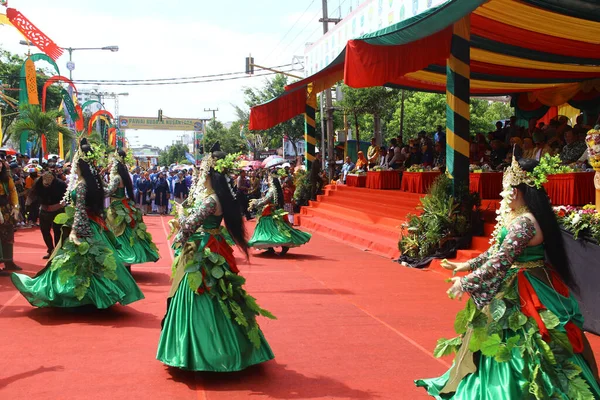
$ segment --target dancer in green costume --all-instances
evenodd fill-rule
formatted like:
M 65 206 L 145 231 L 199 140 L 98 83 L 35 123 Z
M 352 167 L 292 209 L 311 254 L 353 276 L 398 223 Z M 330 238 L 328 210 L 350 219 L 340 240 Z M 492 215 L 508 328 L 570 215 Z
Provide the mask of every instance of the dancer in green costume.
M 135 206 L 132 182 L 125 161 L 127 154 L 122 148 L 115 154 L 110 176 L 109 186 L 105 190 L 105 195 L 110 196 L 110 205 L 107 211 L 106 223 L 114 234 L 119 245 L 117 252 L 129 271 L 131 265 L 149 262 L 156 262 L 159 258 L 158 249 L 152 241 L 152 237 L 144 224 L 141 210 Z
M 96 171 L 94 161 L 97 157 L 84 137 L 73 162 L 74 172 L 70 177 L 71 183 L 64 202 L 73 201 L 73 206 L 66 207 L 66 213 L 56 217 L 60 222 L 71 229 L 67 237 L 64 231 L 60 242 L 51 256 L 46 267 L 33 278 L 22 274 L 14 273 L 11 277 L 13 284 L 34 307 L 74 307 L 90 305 L 100 309 L 107 308 L 117 303 L 124 305 L 143 299 L 144 296 L 116 253 L 116 240 L 104 223 L 104 199 L 102 181 Z
M 172 227 L 179 231 L 175 239 L 178 254 L 173 265 L 173 281 L 167 303 L 167 312 L 164 318 L 158 346 L 157 359 L 167 365 L 187 370 L 223 372 L 238 371 L 253 365 L 271 360 L 274 356 L 256 320 L 258 315 L 274 318 L 269 312 L 259 307 L 254 298 L 247 294 L 243 287 L 245 280 L 239 273 L 232 250 L 220 228 L 223 219 L 231 236 L 240 249 L 247 255 L 247 245 L 240 208 L 233 195 L 225 174 L 229 166 L 225 154 L 219 151 L 217 144 L 203 160 L 198 176 L 190 195 L 192 199 L 187 210 L 181 205 L 176 205 L 179 218 L 171 223 Z
M 542 184 L 546 178 L 536 169 L 537 161 L 525 159 L 518 162 L 513 159 L 513 164 L 505 171 L 500 212 L 492 247 L 480 256 L 465 263 L 443 262 L 444 267 L 456 271 L 469 271 L 467 276 L 452 278 L 453 283 L 448 293 L 451 298 L 460 297 L 466 292 L 471 296 L 465 307 L 457 316 L 454 326 L 458 336 L 452 339 L 440 339 L 434 352 L 437 357 L 456 352 L 454 364 L 445 374 L 438 378 L 417 380 L 416 384 L 426 389 L 429 394 L 437 399 L 472 400 L 561 399 L 599 399 L 598 370 L 589 343 L 582 331 L 583 320 L 578 304 L 568 287 L 576 289 L 559 228 L 548 198 Z
M 293 228 L 287 219 L 287 214 L 283 209 L 283 192 L 276 171 L 269 175 L 269 188 L 264 197 L 259 200 L 252 200 L 250 203 L 250 209 L 263 207 L 252 237 L 248 243 L 249 247 L 261 249 L 267 249 L 267 253 L 274 253 L 274 247 L 282 247 L 280 255 L 284 255 L 288 252 L 289 248 L 298 247 L 306 243 L 310 240 L 312 235 Z

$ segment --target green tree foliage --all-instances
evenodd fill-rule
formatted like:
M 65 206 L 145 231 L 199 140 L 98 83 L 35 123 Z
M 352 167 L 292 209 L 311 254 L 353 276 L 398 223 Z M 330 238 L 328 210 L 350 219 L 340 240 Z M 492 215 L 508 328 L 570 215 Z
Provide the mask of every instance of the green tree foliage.
M 228 129 L 224 127 L 223 123 L 217 120 L 213 120 L 207 125 L 206 129 L 205 138 L 206 150 L 209 150 L 215 142 L 219 141 L 221 149 L 222 150 L 227 153 L 245 152 L 247 150 L 244 142 L 240 134 L 241 121 L 237 121 Z
M 4 94 L 14 99 L 18 99 L 21 67 L 25 61 L 24 57 L 10 53 L 10 52 L 0 49 L 0 78 L 5 89 Z M 9 143 L 18 143 L 18 136 L 14 134 L 13 123 L 17 120 L 18 114 L 18 110 L 7 104 L 2 113 L 2 124 L 3 136 L 2 145 Z M 57 109 L 63 100 L 59 89 L 57 85 L 53 85 L 48 88 L 47 92 L 46 109 Z M 41 96 L 44 83 L 49 77 L 44 70 L 38 70 L 37 80 L 38 86 L 38 92 L 41 100 Z M 48 145 L 51 152 L 56 152 L 57 143 L 57 139 L 47 135 Z
M 299 141 L 303 140 L 305 124 L 303 115 L 299 115 L 266 131 L 257 131 L 249 134 L 249 138 L 252 143 L 262 143 L 262 148 L 276 148 L 280 147 L 284 136 L 294 144 L 294 149 Z M 263 87 L 259 89 L 244 87 L 245 103 L 248 108 L 269 101 L 285 92 L 285 87 L 288 83 L 288 77 L 284 75 L 278 74 L 272 79 L 266 79 Z M 236 107 L 237 112 L 240 124 L 248 125 L 249 113 L 243 109 Z M 260 136 L 260 140 L 256 140 L 252 135 Z M 263 149 L 257 148 L 255 152 Z
M 67 128 L 57 122 L 58 117 L 63 115 L 62 111 L 52 110 L 46 112 L 42 112 L 40 106 L 27 104 L 20 107 L 19 112 L 19 118 L 14 123 L 13 132 L 18 138 L 24 132 L 30 132 L 30 139 L 35 139 L 37 143 L 41 143 L 41 138 L 42 134 L 46 134 L 48 151 L 52 153 L 58 151 L 58 134 L 62 133 L 65 139 L 70 139 L 73 133 Z
M 167 149 L 159 153 L 158 164 L 161 166 L 168 166 L 172 164 L 187 163 L 187 160 L 185 156 L 186 152 L 190 152 L 188 146 L 181 143 L 178 143 L 171 146 Z

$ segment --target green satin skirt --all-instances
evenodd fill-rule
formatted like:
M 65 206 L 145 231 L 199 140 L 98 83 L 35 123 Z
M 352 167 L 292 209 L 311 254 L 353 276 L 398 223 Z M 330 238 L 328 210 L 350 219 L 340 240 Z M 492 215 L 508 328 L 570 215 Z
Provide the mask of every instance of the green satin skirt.
M 117 243 L 120 245 L 117 250 L 117 254 L 125 264 L 140 264 L 150 262 L 155 262 L 160 258 L 156 247 L 152 245 L 152 243 L 145 239 L 141 239 L 138 237 L 133 237 L 134 233 L 133 229 L 129 226 L 127 226 L 122 234 L 116 238 Z
M 205 294 L 195 294 L 189 286 L 186 275 L 180 283 L 174 297 L 170 299 L 159 341 L 157 359 L 167 365 L 187 370 L 200 371 L 228 372 L 242 370 L 252 365 L 258 364 L 273 359 L 274 355 L 262 332 L 259 332 L 261 344 L 259 348 L 254 347 L 241 327 L 231 319 L 224 314 L 217 300 L 212 296 Z
M 23 274 L 13 273 L 11 279 L 14 285 L 28 301 L 32 305 L 36 307 L 77 307 L 87 305 L 92 305 L 100 309 L 105 309 L 117 303 L 124 305 L 130 304 L 145 297 L 131 275 L 123 265 L 119 258 L 115 256 L 117 266 L 116 271 L 117 279 L 113 280 L 102 277 L 92 277 L 86 293 L 80 301 L 75 294 L 75 286 L 72 278 L 63 284 L 59 278 L 60 268 L 52 272 L 51 267 L 52 258 L 44 269 L 33 278 Z M 91 221 L 90 223 L 94 237 L 101 243 L 115 252 L 114 247 L 100 226 Z M 53 258 L 66 250 L 60 245 L 53 254 Z
M 450 378 L 450 370 L 438 378 L 417 380 L 415 385 L 425 388 L 430 395 L 439 400 L 515 400 L 527 398 L 528 393 L 523 393 L 522 387 L 526 380 L 523 375 L 524 367 L 524 361 L 516 347 L 512 352 L 512 359 L 507 362 L 498 362 L 492 357 L 487 357 L 478 352 L 479 360 L 477 364 L 477 371 L 466 376 L 458 385 L 456 392 L 448 394 L 440 393 Z M 568 298 L 564 297 L 540 280 L 527 273 L 526 274 L 543 305 L 557 316 L 563 325 L 570 321 L 583 321 L 577 302 L 572 295 Z M 582 369 L 581 377 L 587 382 L 595 399 L 600 399 L 600 388 L 588 364 L 580 354 L 574 354 L 570 360 Z M 561 395 L 560 399 L 570 399 L 569 395 L 562 392 L 557 382 L 554 382 L 544 373 L 543 378 L 546 385 L 553 388 Z M 512 335 L 507 328 L 505 335 Z M 529 365 L 530 372 L 536 365 Z
M 312 235 L 308 233 L 295 229 L 289 224 L 281 222 L 278 223 L 270 214 L 266 216 L 261 216 L 258 221 L 251 239 L 248 242 L 248 246 L 256 248 L 287 247 L 297 247 L 307 243 L 311 239 Z

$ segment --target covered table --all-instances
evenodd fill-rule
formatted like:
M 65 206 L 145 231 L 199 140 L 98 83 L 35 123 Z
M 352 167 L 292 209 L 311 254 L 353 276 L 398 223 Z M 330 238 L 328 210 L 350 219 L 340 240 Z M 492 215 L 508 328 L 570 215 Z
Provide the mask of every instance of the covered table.
M 348 174 L 346 177 L 346 184 L 347 186 L 360 187 L 365 187 L 366 185 L 366 181 L 367 177 L 366 174 Z
M 565 205 L 582 206 L 590 203 L 594 203 L 595 199 L 594 178 L 595 172 L 575 172 L 552 175 L 547 175 L 548 181 L 544 186 L 553 205 Z
M 400 172 L 398 171 L 370 171 L 367 173 L 366 184 L 366 188 L 377 189 L 400 189 L 401 185 Z
M 502 190 L 502 184 L 503 172 L 483 172 L 481 173 L 470 173 L 469 179 L 470 183 L 469 187 L 471 192 L 475 192 L 479 193 L 481 199 L 498 199 Z
M 437 177 L 442 173 L 438 171 L 431 171 L 429 172 L 404 172 L 402 176 L 401 190 L 413 193 L 427 193 L 429 188 Z

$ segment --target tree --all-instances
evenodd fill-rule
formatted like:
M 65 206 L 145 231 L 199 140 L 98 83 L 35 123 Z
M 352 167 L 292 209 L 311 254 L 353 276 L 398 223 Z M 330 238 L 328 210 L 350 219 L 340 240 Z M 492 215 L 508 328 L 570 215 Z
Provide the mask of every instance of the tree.
M 393 101 L 398 91 L 382 87 L 378 87 L 359 89 L 354 89 L 344 85 L 342 89 L 343 93 L 343 97 L 339 105 L 346 113 L 350 115 L 353 120 L 356 134 L 356 141 L 357 151 L 359 151 L 360 141 L 360 125 L 359 120 L 363 115 L 368 114 L 372 115 L 374 121 L 381 117 L 393 105 Z
M 245 148 L 244 143 L 240 135 L 240 123 L 239 121 L 228 129 L 224 127 L 223 123 L 217 120 L 213 120 L 207 125 L 204 140 L 207 152 L 215 142 L 219 141 L 221 150 L 227 153 L 231 153 L 244 152 Z
M 162 166 L 169 166 L 172 164 L 184 163 L 187 162 L 186 154 L 189 150 L 188 146 L 181 143 L 177 143 L 167 148 L 169 149 L 164 150 L 159 153 L 158 164 Z
M 41 146 L 41 139 L 44 134 L 47 139 L 47 150 L 50 152 L 58 152 L 58 135 L 62 132 L 64 139 L 72 139 L 72 132 L 68 128 L 58 123 L 58 118 L 64 114 L 60 111 L 56 110 L 51 110 L 46 112 L 42 112 L 40 106 L 27 104 L 20 107 L 19 118 L 14 124 L 13 132 L 16 136 L 20 136 L 24 132 L 29 132 Z
M 260 140 L 250 136 L 251 143 L 262 143 L 263 147 L 276 148 L 280 147 L 284 137 L 293 144 L 295 150 L 300 141 L 304 139 L 304 134 L 305 124 L 303 115 L 299 115 L 270 129 L 263 131 L 257 131 L 250 134 L 260 136 Z M 265 84 L 262 89 L 248 88 L 244 88 L 245 102 L 246 106 L 251 107 L 269 101 L 285 92 L 285 87 L 288 83 L 288 77 L 278 73 L 273 79 L 266 79 Z M 238 115 L 240 124 L 248 125 L 249 113 L 237 106 L 235 111 Z M 255 152 L 259 150 L 254 148 Z
M 25 60 L 22 56 L 16 55 L 4 50 L 0 49 L 0 79 L 4 87 L 5 94 L 13 98 L 18 98 L 21 68 Z M 3 134 L 2 145 L 6 145 L 9 141 L 13 142 L 18 141 L 18 137 L 12 128 L 12 124 L 17 120 L 19 110 L 7 104 L 6 108 L 2 114 L 2 126 Z M 62 101 L 62 97 L 58 86 L 53 85 L 48 88 L 47 92 L 46 109 L 55 109 L 59 107 Z M 41 96 L 43 85 L 48 78 L 43 69 L 38 71 L 37 79 L 38 87 L 38 92 Z

